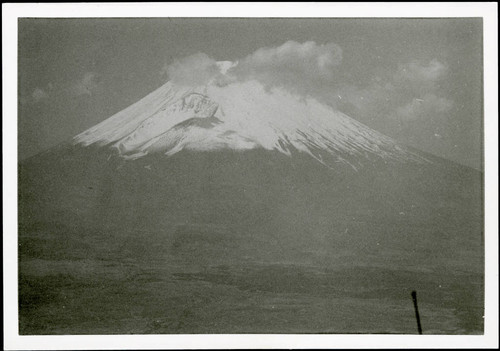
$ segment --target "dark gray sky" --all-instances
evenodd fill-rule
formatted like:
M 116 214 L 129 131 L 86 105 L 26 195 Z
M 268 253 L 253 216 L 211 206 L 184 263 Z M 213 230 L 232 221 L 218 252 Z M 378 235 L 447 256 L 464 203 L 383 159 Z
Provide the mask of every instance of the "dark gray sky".
M 302 91 L 318 98 L 371 127 L 403 143 L 445 158 L 477 168 L 481 167 L 482 137 L 482 19 L 194 19 L 87 19 L 20 19 L 19 24 L 19 160 L 23 159 L 53 146 L 96 124 L 141 98 L 167 81 L 166 68 L 175 61 L 194 54 L 203 53 L 216 60 L 252 62 L 252 53 L 265 46 L 272 60 L 274 50 L 290 40 L 299 43 L 313 41 L 312 48 L 335 48 L 336 62 L 325 79 L 298 79 L 306 84 Z

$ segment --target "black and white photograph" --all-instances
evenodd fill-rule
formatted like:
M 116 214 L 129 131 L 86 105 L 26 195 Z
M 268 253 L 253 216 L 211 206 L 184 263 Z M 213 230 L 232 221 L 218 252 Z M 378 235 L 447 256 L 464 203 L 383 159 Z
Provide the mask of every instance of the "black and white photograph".
M 4 225 L 4 266 L 11 270 L 4 306 L 12 319 L 3 318 L 22 345 L 29 345 L 29 337 L 147 337 L 252 336 L 350 336 L 467 337 L 477 341 L 493 337 L 486 323 L 498 324 L 498 267 L 493 271 L 488 259 L 498 263 L 496 229 L 487 223 L 491 187 L 485 174 L 490 161 L 485 151 L 492 136 L 491 119 L 498 120 L 496 97 L 492 108 L 485 82 L 491 80 L 484 16 L 474 15 L 423 16 L 355 15 L 337 17 L 334 10 L 313 16 L 225 15 L 221 3 L 209 14 L 171 15 L 167 7 L 156 15 L 142 15 L 139 4 L 137 15 L 111 15 L 109 11 L 35 16 L 22 13 L 12 20 L 14 68 L 4 68 L 4 87 L 13 98 L 13 114 L 2 113 L 15 132 L 10 150 L 4 145 L 4 175 L 7 167 L 15 182 L 8 187 L 4 177 L 4 207 L 12 211 Z M 496 12 L 496 4 L 485 3 L 477 7 Z M 9 152 L 13 160 L 8 168 L 5 158 Z M 497 301 L 487 309 L 487 296 Z

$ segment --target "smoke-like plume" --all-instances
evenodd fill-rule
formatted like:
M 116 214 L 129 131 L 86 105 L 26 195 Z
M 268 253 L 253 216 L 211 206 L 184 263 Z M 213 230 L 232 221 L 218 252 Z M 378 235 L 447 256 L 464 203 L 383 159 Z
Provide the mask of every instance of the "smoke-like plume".
M 312 41 L 301 43 L 293 41 L 289 41 L 278 47 L 273 47 L 261 48 L 243 59 L 229 72 L 241 80 L 255 79 L 268 86 L 281 86 L 300 93 L 316 90 L 315 87 L 325 81 L 331 81 L 334 79 L 335 69 L 342 61 L 342 49 L 337 45 L 332 43 L 326 44 L 318 44 Z
M 167 74 L 169 80 L 176 84 L 192 86 L 205 84 L 215 78 L 217 84 L 224 85 L 236 80 L 242 81 L 253 80 L 258 80 L 267 87 L 279 86 L 294 92 L 311 95 L 324 88 L 324 83 L 331 83 L 334 78 L 336 68 L 342 61 L 342 49 L 337 45 L 332 43 L 326 44 L 318 44 L 312 41 L 301 43 L 289 41 L 280 46 L 261 48 L 241 60 L 226 72 L 221 72 L 216 60 L 203 53 L 195 54 L 173 62 L 163 67 L 161 74 Z
M 176 84 L 190 86 L 194 86 L 208 83 L 213 78 L 220 74 L 219 69 L 215 60 L 204 53 L 198 53 L 175 61 L 171 64 L 167 65 L 163 68 L 162 73 L 166 73 L 169 80 Z

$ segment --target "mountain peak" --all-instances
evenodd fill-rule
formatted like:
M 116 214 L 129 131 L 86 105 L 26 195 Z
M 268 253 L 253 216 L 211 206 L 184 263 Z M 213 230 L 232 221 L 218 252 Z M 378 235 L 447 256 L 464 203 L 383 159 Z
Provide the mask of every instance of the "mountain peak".
M 346 163 L 355 168 L 360 159 L 371 159 L 423 161 L 421 157 L 410 152 L 390 138 L 375 131 L 334 109 L 313 99 L 296 96 L 281 88 L 268 88 L 256 81 L 240 82 L 232 82 L 222 86 L 213 82 L 197 87 L 185 87 L 169 82 L 136 103 L 75 137 L 73 142 L 86 146 L 93 144 L 110 145 L 118 150 L 120 155 L 127 159 L 135 159 L 158 151 L 170 156 L 182 150 L 208 151 L 220 149 L 246 150 L 258 148 L 278 151 L 289 156 L 294 152 L 303 152 L 330 167 L 337 162 Z M 222 74 L 236 64 L 231 62 L 217 62 Z

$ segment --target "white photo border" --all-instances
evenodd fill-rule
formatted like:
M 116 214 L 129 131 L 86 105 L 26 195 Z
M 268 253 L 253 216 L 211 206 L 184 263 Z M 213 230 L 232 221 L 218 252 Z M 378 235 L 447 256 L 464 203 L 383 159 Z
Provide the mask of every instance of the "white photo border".
M 4 349 L 15 350 L 108 349 L 204 349 L 279 348 L 283 349 L 322 348 L 498 348 L 498 137 L 498 29 L 497 4 L 492 2 L 444 3 L 299 3 L 100 3 L 2 4 L 2 25 L 3 51 L 2 60 L 3 82 L 3 219 L 4 309 Z M 368 18 L 381 17 L 414 18 L 483 17 L 484 67 L 485 233 L 485 324 L 484 335 L 472 336 L 394 335 L 299 335 L 295 334 L 153 335 L 23 336 L 18 335 L 17 264 L 17 50 L 17 25 L 19 17 L 50 18 L 119 17 L 123 18 L 144 17 L 260 17 Z

